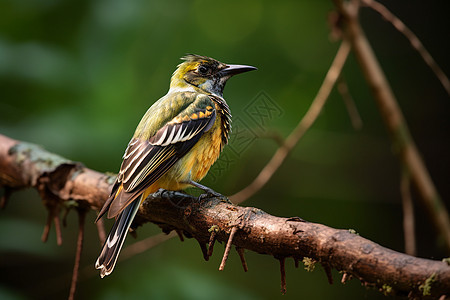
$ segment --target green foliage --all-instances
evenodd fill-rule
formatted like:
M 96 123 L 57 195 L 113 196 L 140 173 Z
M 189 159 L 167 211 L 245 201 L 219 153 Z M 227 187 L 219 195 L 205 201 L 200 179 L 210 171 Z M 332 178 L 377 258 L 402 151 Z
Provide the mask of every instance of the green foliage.
M 231 195 L 248 184 L 271 157 L 278 145 L 268 137 L 273 131 L 284 137 L 294 128 L 309 106 L 318 89 L 337 48 L 337 43 L 330 42 L 327 15 L 333 8 L 332 1 L 273 1 L 259 0 L 183 1 L 179 0 L 159 1 L 126 0 L 56 1 L 3 0 L 0 4 L 0 133 L 42 145 L 48 150 L 97 170 L 117 172 L 123 152 L 139 120 L 149 106 L 167 91 L 171 75 L 183 54 L 194 53 L 210 56 L 225 62 L 254 65 L 260 70 L 230 80 L 224 93 L 234 115 L 233 134 L 244 133 L 243 138 L 232 141 L 203 183 L 226 195 Z M 393 249 L 402 250 L 401 208 L 398 187 L 400 170 L 375 105 L 355 62 L 352 58 L 343 73 L 364 122 L 363 130 L 357 132 L 353 129 L 344 105 L 338 93 L 333 93 L 320 117 L 265 188 L 244 205 L 255 206 L 278 216 L 299 216 L 306 220 L 341 228 L 354 228 L 362 235 Z M 91 212 L 86 227 L 86 238 L 82 262 L 83 270 L 78 292 L 79 298 L 229 299 L 273 299 L 280 297 L 278 265 L 273 258 L 246 252 L 249 273 L 243 273 L 238 256 L 231 254 L 224 272 L 217 272 L 223 250 L 218 244 L 211 262 L 203 262 L 196 241 L 172 241 L 125 261 L 119 261 L 111 277 L 100 280 L 92 267 L 100 248 Z M 77 222 L 74 214 L 63 232 L 64 244 L 59 248 L 54 245 L 54 231 L 45 245 L 39 242 L 46 215 L 37 193 L 14 194 L 6 210 L 0 212 L 0 298 L 12 299 L 31 298 L 67 298 L 75 247 Z M 363 24 L 401 103 L 413 135 L 429 166 L 444 199 L 450 199 L 448 176 L 450 147 L 448 142 L 450 101 L 440 85 L 406 41 L 377 15 L 364 9 L 362 13 Z M 424 41 L 429 50 L 447 73 L 449 68 L 447 35 L 450 24 L 443 4 L 413 1 L 407 3 L 388 3 Z M 353 280 L 344 286 L 337 284 L 329 286 L 324 275 L 297 270 L 287 263 L 287 293 L 282 299 L 362 299 L 378 299 L 381 294 L 363 288 Z M 425 215 L 418 211 L 420 224 L 418 241 L 420 256 L 442 257 L 443 250 L 436 243 Z M 261 94 L 277 109 L 270 117 L 262 118 L 251 114 L 261 103 Z M 160 231 L 150 224 L 138 230 L 140 239 Z M 49 282 L 61 288 L 48 289 Z

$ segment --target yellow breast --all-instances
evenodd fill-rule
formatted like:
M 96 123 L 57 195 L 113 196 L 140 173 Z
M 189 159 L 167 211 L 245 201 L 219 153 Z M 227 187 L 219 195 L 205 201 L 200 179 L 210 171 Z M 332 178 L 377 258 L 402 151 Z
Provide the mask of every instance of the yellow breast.
M 192 148 L 190 155 L 192 156 L 193 164 L 191 170 L 191 179 L 194 181 L 199 181 L 204 178 L 211 167 L 219 157 L 221 151 L 222 135 L 220 123 L 221 123 L 220 114 L 216 119 L 215 123 L 211 129 L 201 137 L 197 144 Z
M 184 183 L 190 180 L 198 182 L 205 177 L 211 167 L 218 158 L 222 148 L 222 135 L 221 118 L 220 114 L 217 114 L 215 122 L 211 129 L 203 135 L 191 150 L 182 158 L 165 174 L 155 183 L 160 188 L 171 190 L 179 190 L 187 188 L 189 185 Z

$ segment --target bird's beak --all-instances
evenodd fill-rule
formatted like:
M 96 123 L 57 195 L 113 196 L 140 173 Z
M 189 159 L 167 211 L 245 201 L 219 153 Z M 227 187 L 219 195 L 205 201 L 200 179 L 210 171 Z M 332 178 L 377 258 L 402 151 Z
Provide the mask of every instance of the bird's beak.
M 229 77 L 242 73 L 254 70 L 257 70 L 257 68 L 252 66 L 242 65 L 233 65 L 231 64 L 226 66 L 228 67 L 220 71 L 220 75 L 223 77 Z

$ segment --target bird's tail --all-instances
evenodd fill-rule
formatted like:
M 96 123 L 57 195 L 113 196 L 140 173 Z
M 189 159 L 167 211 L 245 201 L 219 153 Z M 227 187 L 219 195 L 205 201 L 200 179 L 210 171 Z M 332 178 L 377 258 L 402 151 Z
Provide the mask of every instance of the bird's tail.
M 103 279 L 103 277 L 110 274 L 113 270 L 129 229 L 132 222 L 139 208 L 142 196 L 135 200 L 123 210 L 117 218 L 103 246 L 100 254 L 97 260 L 95 265 L 96 269 L 100 269 L 100 275 Z

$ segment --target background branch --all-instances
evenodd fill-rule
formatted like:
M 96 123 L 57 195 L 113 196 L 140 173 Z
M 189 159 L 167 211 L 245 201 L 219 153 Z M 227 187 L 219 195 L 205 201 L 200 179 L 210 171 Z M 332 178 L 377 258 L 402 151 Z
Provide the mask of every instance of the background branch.
M 378 2 L 373 0 L 362 0 L 363 4 L 378 12 L 381 16 L 389 22 L 401 33 L 408 39 L 412 47 L 416 50 L 438 79 L 443 87 L 446 91 L 449 96 L 450 94 L 450 81 L 446 75 L 436 62 L 417 36 L 397 17 L 385 7 L 385 6 Z
M 414 207 L 410 190 L 410 177 L 407 171 L 403 171 L 401 176 L 400 189 L 401 194 L 402 198 L 403 218 L 403 226 L 405 245 L 405 253 L 415 256 L 417 255 L 415 236 L 415 228 Z
M 192 196 L 173 192 L 156 193 L 144 202 L 133 226 L 135 228 L 147 222 L 156 223 L 167 233 L 173 230 L 181 230 L 186 236 L 196 238 L 204 248 L 209 242 L 213 231 L 216 240 L 222 242 L 228 241 L 231 231 L 235 233 L 231 243 L 240 250 L 247 249 L 258 253 L 270 255 L 280 260 L 291 257 L 298 261 L 307 257 L 322 264 L 336 269 L 361 280 L 365 285 L 377 287 L 385 291 L 388 285 L 390 293 L 405 295 L 422 295 L 425 287 L 432 297 L 438 297 L 447 293 L 450 289 L 450 267 L 444 262 L 418 258 L 390 250 L 366 239 L 351 231 L 334 229 L 323 225 L 305 221 L 297 217 L 283 218 L 272 216 L 256 208 L 241 207 L 211 199 L 200 202 Z M 71 162 L 56 155 L 47 152 L 38 146 L 13 140 L 0 134 L 0 185 L 18 188 L 31 187 L 44 190 L 60 203 L 75 199 L 75 203 L 86 205 L 95 210 L 102 204 L 108 194 L 112 177 L 86 168 L 79 163 Z
M 348 40 L 351 44 L 356 57 L 367 82 L 371 89 L 377 103 L 386 126 L 391 136 L 392 141 L 399 158 L 410 174 L 412 182 L 420 194 L 423 203 L 426 208 L 437 231 L 443 236 L 447 249 L 450 249 L 450 222 L 447 210 L 432 180 L 410 133 L 408 126 L 391 88 L 361 27 L 358 19 L 359 1 L 351 1 L 347 2 L 340 0 L 334 0 L 343 19 L 344 38 Z
M 319 90 L 315 98 L 312 102 L 308 110 L 296 127 L 286 139 L 282 145 L 278 149 L 270 160 L 251 183 L 243 189 L 230 197 L 231 201 L 238 204 L 241 203 L 252 196 L 264 186 L 278 169 L 306 131 L 310 128 L 319 115 L 329 96 L 341 72 L 350 51 L 350 44 L 344 40 L 341 44 L 339 49 L 331 65 Z
M 337 90 L 340 94 L 346 107 L 350 120 L 354 129 L 357 130 L 361 130 L 363 126 L 363 123 L 357 108 L 354 100 L 349 91 L 347 83 L 343 76 L 340 76 L 338 79 L 337 86 Z

